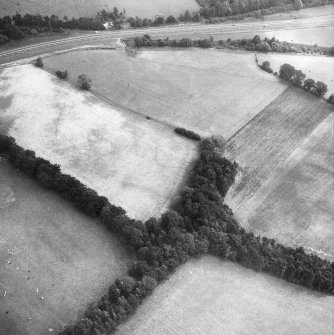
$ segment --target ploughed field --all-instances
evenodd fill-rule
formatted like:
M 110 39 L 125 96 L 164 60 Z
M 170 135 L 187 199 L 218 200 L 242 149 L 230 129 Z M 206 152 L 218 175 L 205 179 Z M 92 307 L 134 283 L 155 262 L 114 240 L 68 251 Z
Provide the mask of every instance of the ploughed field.
M 237 218 L 245 227 L 259 234 L 275 238 L 279 241 L 294 246 L 302 246 L 311 251 L 318 251 L 321 256 L 333 259 L 334 253 L 334 232 L 332 224 L 334 219 L 333 184 L 334 168 L 333 161 L 333 115 L 331 106 L 319 99 L 299 89 L 289 88 L 271 103 L 249 123 L 227 142 L 227 154 L 230 159 L 235 159 L 241 167 L 236 181 L 226 196 L 226 202 L 233 210 Z
M 151 18 L 156 16 L 158 14 L 166 16 L 172 14 L 177 16 L 187 10 L 194 11 L 200 8 L 195 0 L 170 0 L 166 1 L 160 0 L 105 0 L 101 1 L 93 0 L 32 0 L 18 1 L 0 0 L 0 16 L 13 15 L 18 11 L 22 15 L 28 13 L 33 14 L 50 15 L 55 14 L 61 18 L 65 15 L 69 18 L 83 16 L 94 17 L 100 11 L 104 9 L 108 11 L 112 11 L 115 5 L 121 11 L 126 10 L 127 16 L 140 17 L 147 17 Z
M 55 164 L 60 164 L 62 171 L 77 178 L 86 185 L 109 199 L 111 203 L 123 207 L 132 218 L 144 219 L 164 212 L 177 193 L 178 188 L 192 161 L 197 155 L 196 143 L 177 135 L 170 127 L 153 122 L 139 115 L 119 110 L 101 102 L 90 93 L 81 91 L 41 70 L 31 65 L 7 68 L 0 74 L 0 104 L 2 108 L 0 114 L 1 130 L 14 137 L 21 146 L 35 151 L 36 155 L 49 160 Z
M 141 113 L 155 119 L 192 130 L 206 136 L 217 134 L 229 137 L 260 111 L 285 89 L 286 85 L 273 76 L 258 69 L 255 62 L 255 58 L 253 53 L 193 49 L 187 50 L 167 50 L 143 50 L 135 57 L 129 56 L 123 51 L 116 51 L 94 50 L 74 52 L 45 58 L 44 62 L 47 67 L 56 70 L 68 70 L 71 77 L 76 78 L 79 73 L 87 73 L 92 79 L 92 86 L 94 90 L 116 103 Z
M 80 213 L 66 201 L 41 187 L 34 181 L 18 172 L 3 159 L 0 162 L 0 227 L 1 231 L 0 242 L 0 335 L 11 335 L 49 334 L 48 329 L 60 330 L 64 325 L 72 323 L 83 314 L 88 304 L 96 301 L 106 292 L 111 283 L 126 272 L 126 267 L 134 257 L 126 251 L 118 239 L 110 234 L 102 224 Z
M 199 335 L 207 334 L 214 335 L 241 334 L 245 335 L 258 334 L 295 334 L 312 335 L 317 334 L 328 335 L 332 334 L 333 326 L 333 312 L 334 300 L 333 296 L 327 296 L 264 274 L 243 267 L 235 263 L 223 262 L 213 257 L 204 257 L 198 260 L 193 259 L 178 269 L 169 280 L 158 287 L 154 292 L 143 304 L 132 318 L 119 329 L 116 335 L 182 335 L 186 334 Z

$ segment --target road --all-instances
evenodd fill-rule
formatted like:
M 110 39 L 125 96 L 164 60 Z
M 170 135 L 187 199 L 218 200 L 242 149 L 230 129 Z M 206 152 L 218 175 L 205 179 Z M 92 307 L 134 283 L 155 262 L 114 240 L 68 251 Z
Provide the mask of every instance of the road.
M 0 52 L 0 64 L 4 64 L 10 62 L 15 62 L 27 58 L 35 57 L 39 55 L 78 47 L 86 45 L 107 45 L 115 42 L 115 39 L 133 37 L 148 34 L 155 38 L 175 37 L 180 38 L 189 36 L 196 37 L 201 37 L 213 35 L 226 35 L 226 37 L 240 33 L 252 33 L 269 32 L 283 30 L 315 28 L 333 26 L 334 24 L 334 15 L 326 15 L 316 18 L 310 18 L 290 20 L 286 20 L 255 22 L 229 23 L 216 24 L 212 25 L 195 24 L 191 24 L 133 29 L 100 32 L 46 42 L 31 45 L 6 51 Z

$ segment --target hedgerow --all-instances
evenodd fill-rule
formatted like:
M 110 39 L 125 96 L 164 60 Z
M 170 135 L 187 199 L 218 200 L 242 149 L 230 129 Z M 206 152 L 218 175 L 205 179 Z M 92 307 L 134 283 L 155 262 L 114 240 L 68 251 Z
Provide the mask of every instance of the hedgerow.
M 201 136 L 196 133 L 192 131 L 188 130 L 187 129 L 178 127 L 177 129 L 176 127 L 174 131 L 178 134 L 185 137 L 196 141 L 200 141 L 201 140 Z
M 231 210 L 224 202 L 224 198 L 235 179 L 238 169 L 237 164 L 226 159 L 223 155 L 222 141 L 212 138 L 202 140 L 199 145 L 200 155 L 190 176 L 187 185 L 182 192 L 181 201 L 159 218 L 151 218 L 145 222 L 129 218 L 124 210 L 119 207 L 111 205 L 106 198 L 98 196 L 96 192 L 87 188 L 74 178 L 61 173 L 59 166 L 40 158 L 36 158 L 34 152 L 19 147 L 12 138 L 0 135 L 0 153 L 5 154 L 13 165 L 28 175 L 38 180 L 42 185 L 59 193 L 70 200 L 88 215 L 98 216 L 113 233 L 117 234 L 126 245 L 137 253 L 137 258 L 126 276 L 116 281 L 99 301 L 88 309 L 82 319 L 75 324 L 64 329 L 60 335 L 91 335 L 112 332 L 133 313 L 146 297 L 150 295 L 156 286 L 171 275 L 177 268 L 191 257 L 209 254 L 237 262 L 256 271 L 262 271 L 289 281 L 333 295 L 334 264 L 315 255 L 305 253 L 302 247 L 297 248 L 287 247 L 269 238 L 257 236 L 250 232 L 246 232 L 235 219 Z

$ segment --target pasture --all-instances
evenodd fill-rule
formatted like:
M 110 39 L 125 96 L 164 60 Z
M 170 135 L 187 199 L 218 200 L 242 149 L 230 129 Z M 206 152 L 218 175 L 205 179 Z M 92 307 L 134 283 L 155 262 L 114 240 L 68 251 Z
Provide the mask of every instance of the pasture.
M 125 250 L 123 246 L 99 221 L 88 218 L 56 195 L 40 187 L 36 182 L 19 173 L 3 159 L 0 163 L 0 227 L 1 231 L 0 246 L 0 335 L 11 335 L 48 334 L 48 329 L 60 329 L 65 325 L 72 323 L 86 310 L 88 304 L 94 302 L 104 294 L 112 282 L 126 272 L 126 265 L 132 261 L 133 256 Z
M 233 210 L 236 216 L 244 226 L 258 234 L 276 238 L 281 242 L 296 246 L 301 245 L 310 250 L 316 249 L 324 256 L 333 258 L 333 247 L 334 237 L 331 223 L 334 219 L 333 204 L 333 195 L 331 191 L 334 170 L 333 165 L 332 129 L 333 125 L 332 110 L 331 106 L 299 89 L 289 88 L 271 103 L 237 134 L 228 141 L 227 148 L 228 157 L 237 161 L 240 166 L 240 171 L 235 184 L 231 188 L 226 197 L 226 202 Z
M 164 50 L 142 51 L 135 57 L 129 56 L 122 50 L 115 51 L 95 50 L 75 52 L 45 58 L 44 64 L 53 70 L 60 69 L 68 69 L 73 79 L 79 74 L 85 72 L 93 79 L 92 87 L 101 94 L 121 105 L 135 110 L 155 119 L 192 130 L 202 135 L 218 134 L 229 137 L 260 111 L 285 89 L 286 85 L 273 76 L 257 69 L 253 53 L 193 49 L 189 50 Z
M 234 263 L 223 262 L 213 257 L 204 257 L 198 260 L 191 260 L 176 271 L 169 280 L 158 287 L 151 296 L 144 303 L 133 317 L 118 330 L 117 335 L 182 335 L 186 334 L 199 335 L 207 334 L 214 335 L 241 334 L 245 335 L 258 334 L 295 334 L 312 335 L 317 334 L 328 335 L 332 334 L 333 326 L 333 311 L 334 297 L 326 296 L 267 275 L 250 270 Z
M 32 0 L 16 1 L 0 0 L 0 17 L 10 14 L 14 15 L 17 11 L 22 15 L 27 13 L 34 14 L 41 14 L 42 16 L 54 14 L 62 18 L 65 14 L 68 18 L 84 16 L 95 17 L 96 13 L 104 9 L 111 12 L 115 6 L 121 11 L 126 10 L 126 15 L 129 17 L 147 17 L 151 18 L 159 14 L 166 16 L 172 14 L 177 16 L 183 13 L 187 10 L 192 11 L 198 10 L 199 6 L 195 0 L 170 0 L 166 1 L 162 0 L 139 0 L 69 0 Z
M 307 78 L 311 78 L 317 81 L 321 81 L 328 85 L 328 91 L 325 97 L 327 97 L 334 92 L 334 57 L 320 56 L 299 55 L 287 54 L 279 54 L 271 53 L 266 55 L 259 55 L 259 62 L 262 63 L 262 61 L 269 61 L 273 70 L 279 72 L 280 66 L 286 63 L 290 64 L 297 69 L 301 70 L 305 73 Z M 334 29 L 333 31 L 333 37 L 334 35 Z M 333 43 L 334 46 L 334 40 Z
M 4 107 L 0 113 L 0 121 L 9 135 L 14 137 L 21 146 L 35 151 L 37 155 L 60 165 L 63 172 L 74 176 L 86 185 L 108 198 L 110 202 L 126 209 L 130 217 L 144 219 L 158 215 L 166 209 L 175 196 L 191 162 L 197 155 L 197 144 L 176 134 L 170 127 L 148 120 L 142 116 L 114 108 L 100 101 L 90 93 L 81 91 L 41 70 L 30 65 L 4 69 L 0 77 L 1 93 L 0 100 Z

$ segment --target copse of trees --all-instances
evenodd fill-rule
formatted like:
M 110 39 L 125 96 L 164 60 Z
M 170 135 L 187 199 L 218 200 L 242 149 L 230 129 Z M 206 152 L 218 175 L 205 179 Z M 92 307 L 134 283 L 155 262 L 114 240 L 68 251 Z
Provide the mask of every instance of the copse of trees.
M 73 202 L 80 210 L 93 217 L 98 216 L 111 231 L 118 235 L 127 246 L 136 252 L 137 257 L 127 275 L 114 283 L 100 301 L 87 310 L 84 317 L 74 325 L 66 328 L 61 335 L 94 335 L 112 332 L 133 313 L 146 297 L 150 295 L 158 284 L 170 276 L 177 268 L 191 257 L 209 253 L 218 257 L 231 260 L 258 271 L 263 271 L 288 281 L 321 291 L 333 295 L 334 264 L 317 256 L 306 254 L 302 248 L 290 248 L 277 243 L 274 239 L 262 238 L 251 233 L 246 232 L 235 219 L 231 210 L 224 202 L 224 197 L 235 180 L 238 169 L 237 164 L 228 160 L 223 156 L 225 143 L 223 139 L 217 138 L 204 139 L 199 144 L 199 156 L 185 188 L 182 193 L 180 202 L 158 219 L 152 218 L 144 222 L 129 218 L 122 208 L 110 204 L 106 198 L 99 196 L 72 177 L 61 173 L 59 166 L 40 158 L 36 158 L 34 152 L 19 147 L 12 138 L 0 135 L 0 154 L 5 154 L 14 166 L 38 181 L 44 186 L 59 193 L 60 195 Z
M 68 19 L 65 15 L 63 19 L 60 19 L 57 15 L 46 16 L 26 14 L 23 16 L 17 13 L 12 16 L 6 16 L 0 19 L 0 32 L 10 39 L 22 39 L 26 35 L 31 35 L 35 36 L 39 33 L 50 31 L 57 32 L 63 32 L 63 29 L 69 29 L 92 30 L 96 31 L 101 30 L 106 30 L 100 18 L 90 18 L 84 17 Z
M 280 68 L 279 76 L 283 79 L 288 81 L 294 85 L 298 87 L 302 87 L 304 90 L 309 92 L 318 97 L 323 97 L 327 93 L 328 89 L 326 84 L 320 81 L 315 82 L 314 80 L 310 78 L 306 79 L 306 75 L 300 70 L 295 69 L 295 67 L 289 64 L 285 63 Z

